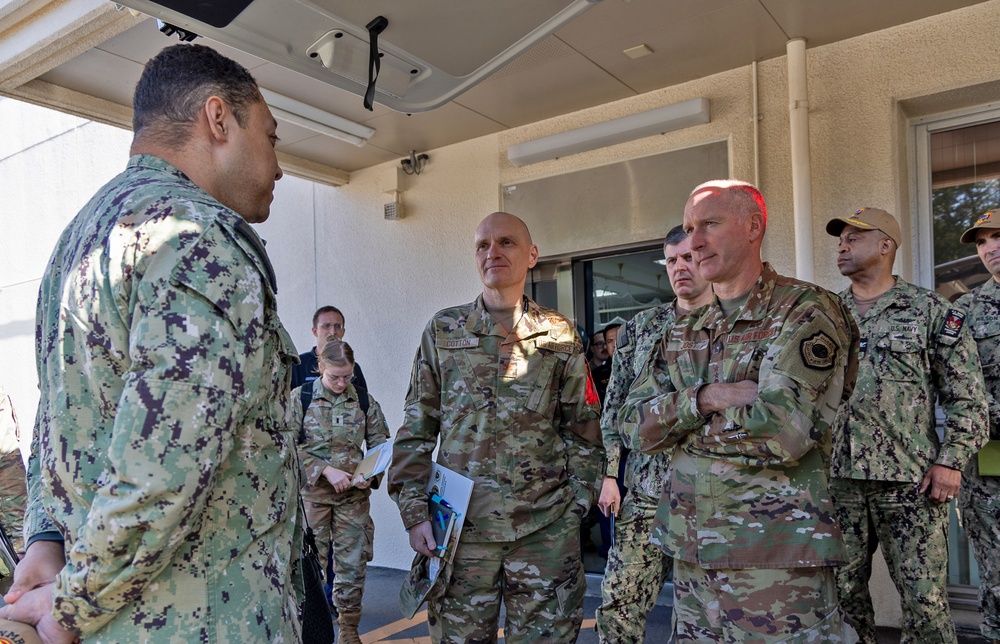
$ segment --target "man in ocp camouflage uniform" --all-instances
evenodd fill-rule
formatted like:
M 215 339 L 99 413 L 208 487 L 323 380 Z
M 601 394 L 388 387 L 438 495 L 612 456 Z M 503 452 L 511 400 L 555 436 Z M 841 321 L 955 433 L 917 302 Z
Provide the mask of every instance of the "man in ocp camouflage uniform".
M 712 290 L 708 282 L 701 277 L 693 261 L 689 243 L 681 225 L 668 232 L 663 247 L 667 275 L 676 299 L 638 314 L 619 331 L 611 378 L 601 423 L 605 449 L 607 454 L 604 480 L 598 504 L 603 514 L 617 513 L 614 538 L 602 584 L 602 604 L 596 611 L 596 627 L 600 642 L 613 643 L 644 642 L 646 617 L 653 607 L 672 566 L 672 560 L 657 546 L 648 541 L 670 459 L 667 451 L 652 455 L 642 454 L 632 436 L 619 433 L 618 413 L 633 381 L 655 356 L 658 345 L 676 319 L 712 301 Z M 616 479 L 622 454 L 626 448 L 630 450 L 626 459 L 624 480 L 627 492 L 623 501 Z
M 132 155 L 125 170 L 97 192 L 61 235 L 42 279 L 38 298 L 36 349 L 41 394 L 29 468 L 28 548 L 2 616 L 35 624 L 46 641 L 142 642 L 297 642 L 300 637 L 293 574 L 303 545 L 296 525 L 298 482 L 295 454 L 296 430 L 288 425 L 290 366 L 297 354 L 277 315 L 275 276 L 260 238 L 249 225 L 268 218 L 275 180 L 281 177 L 274 149 L 276 124 L 249 72 L 206 46 L 179 45 L 163 50 L 147 64 L 135 90 Z
M 982 215 L 972 227 L 964 232 L 960 239 L 962 243 L 975 243 L 979 257 L 992 277 L 971 293 L 964 296 L 955 304 L 967 312 L 967 323 L 976 341 L 984 378 L 989 418 L 989 437 L 991 441 L 1000 441 L 1000 213 L 988 212 Z M 980 610 L 983 616 L 982 635 L 995 644 L 1000 643 L 1000 476 L 982 474 L 978 459 L 973 456 L 965 470 L 959 498 L 963 524 L 973 548 L 979 566 L 980 586 L 979 594 Z
M 21 553 L 23 549 L 22 529 L 26 499 L 25 471 L 20 449 L 20 433 L 12 402 L 0 385 L 0 521 L 16 552 Z M 8 570 L 0 560 L 0 575 L 8 576 L 13 572 Z
M 962 470 L 987 439 L 985 396 L 974 339 L 964 323 L 965 313 L 951 307 L 942 296 L 905 282 L 891 273 L 896 251 L 902 238 L 897 220 L 881 208 L 862 208 L 850 216 L 831 219 L 825 228 L 830 235 L 839 236 L 837 267 L 852 282 L 840 295 L 860 327 L 859 372 L 854 393 L 838 417 L 833 436 L 831 492 L 847 551 L 848 562 L 836 571 L 841 604 L 865 643 L 876 642 L 874 612 L 868 588 L 873 553 L 880 544 L 889 570 L 903 601 L 902 641 L 924 644 L 957 641 L 947 599 L 947 540 L 949 503 L 959 491 Z M 940 442 L 935 427 L 935 400 L 944 412 L 944 439 Z
M 838 608 L 832 568 L 843 561 L 843 547 L 828 492 L 830 429 L 839 405 L 851 392 L 855 371 L 856 328 L 838 297 L 816 286 L 779 275 L 759 257 L 767 218 L 764 199 L 754 186 L 740 181 L 712 181 L 696 187 L 685 206 L 684 224 L 701 276 L 713 284 L 713 303 L 676 321 L 631 389 L 618 418 L 624 432 L 634 432 L 644 454 L 672 451 L 670 468 L 655 519 L 653 541 L 674 559 L 676 634 L 677 641 L 850 642 L 856 638 Z
M 434 557 L 435 544 L 429 519 L 426 486 L 432 467 L 431 453 L 441 441 L 436 462 L 474 480 L 472 496 L 454 560 L 454 571 L 443 598 L 428 600 L 430 638 L 436 642 L 495 642 L 501 598 L 506 608 L 505 639 L 509 642 L 575 642 L 582 623 L 585 580 L 580 554 L 579 523 L 592 502 L 602 459 L 598 399 L 574 325 L 557 311 L 541 307 L 523 295 L 527 271 L 536 264 L 538 252 L 523 221 L 507 213 L 492 213 L 481 222 L 475 234 L 475 256 L 484 290 L 475 302 L 439 311 L 426 326 L 414 361 L 403 424 L 395 439 L 388 491 L 398 505 L 414 551 Z

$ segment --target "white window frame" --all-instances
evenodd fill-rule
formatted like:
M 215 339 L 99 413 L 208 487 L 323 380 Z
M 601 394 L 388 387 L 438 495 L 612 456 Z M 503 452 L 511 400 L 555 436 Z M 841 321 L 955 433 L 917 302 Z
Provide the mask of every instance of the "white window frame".
M 934 291 L 933 221 L 930 146 L 931 134 L 1000 120 L 1000 101 L 974 107 L 912 119 L 909 123 L 909 138 L 911 154 L 909 167 L 914 178 L 912 182 L 912 202 L 915 206 L 915 217 L 913 221 L 911 241 L 915 250 L 913 254 L 913 272 L 917 284 Z M 978 607 L 977 587 L 973 586 L 959 586 L 948 584 L 949 603 L 954 607 L 972 611 Z M 939 432 L 943 415 L 937 407 Z
M 934 283 L 932 201 L 930 149 L 930 137 L 935 133 L 1000 120 L 1000 103 L 995 102 L 970 108 L 918 118 L 911 120 L 909 129 L 912 154 L 910 165 L 914 178 L 912 202 L 916 208 L 911 242 L 915 251 L 912 255 L 913 271 L 917 284 L 932 290 L 936 287 Z

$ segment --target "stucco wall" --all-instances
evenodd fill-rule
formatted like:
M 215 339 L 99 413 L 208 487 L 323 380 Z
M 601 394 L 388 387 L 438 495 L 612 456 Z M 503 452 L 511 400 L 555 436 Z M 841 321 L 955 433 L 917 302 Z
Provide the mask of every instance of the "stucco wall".
M 0 215 L 3 243 L 0 253 L 0 383 L 12 398 L 24 437 L 29 433 L 38 399 L 34 354 L 34 314 L 39 280 L 56 241 L 66 224 L 102 184 L 119 172 L 124 165 L 131 136 L 127 132 L 53 111 L 26 105 L 14 100 L 0 98 L 0 181 L 4 194 Z
M 335 189 L 288 177 L 278 183 L 271 220 L 259 227 L 278 274 L 280 313 L 301 352 L 313 345 L 309 317 L 318 304 L 333 303 L 347 316 L 347 335 L 394 432 L 402 420 L 402 405 L 418 335 L 432 313 L 444 306 L 471 300 L 480 289 L 472 259 L 472 235 L 479 218 L 499 207 L 500 186 L 712 141 L 727 140 L 732 177 L 754 180 L 751 68 L 747 67 L 429 152 L 431 158 L 421 176 L 405 177 L 403 199 L 407 215 L 400 221 L 383 220 L 385 164 L 353 174 L 349 185 Z M 816 275 L 822 285 L 840 290 L 848 283 L 834 269 L 835 242 L 822 231 L 827 219 L 867 205 L 884 207 L 901 216 L 905 236 L 914 223 L 906 118 L 918 111 L 957 109 L 996 99 L 999 65 L 1000 0 L 808 51 Z M 34 302 L 38 279 L 58 232 L 98 186 L 123 168 L 130 136 L 124 132 L 0 99 L 0 184 L 6 189 L 3 208 L 4 250 L 0 257 L 0 381 L 13 396 L 24 425 L 30 425 L 36 401 L 32 337 Z M 770 218 L 764 254 L 781 272 L 792 273 L 795 267 L 786 62 L 781 58 L 758 65 L 760 124 L 760 185 L 769 202 Z M 506 148 L 512 144 L 699 96 L 712 100 L 712 123 L 517 169 L 506 161 Z M 383 492 L 376 492 L 373 510 L 377 528 L 375 564 L 405 568 L 411 557 L 396 511 Z M 626 226 L 607 225 L 580 236 L 580 251 L 638 241 Z M 883 574 L 875 584 L 881 623 L 898 623 L 898 606 Z M 913 256 L 905 246 L 896 267 L 906 277 L 912 276 Z M 543 257 L 553 240 L 537 238 Z

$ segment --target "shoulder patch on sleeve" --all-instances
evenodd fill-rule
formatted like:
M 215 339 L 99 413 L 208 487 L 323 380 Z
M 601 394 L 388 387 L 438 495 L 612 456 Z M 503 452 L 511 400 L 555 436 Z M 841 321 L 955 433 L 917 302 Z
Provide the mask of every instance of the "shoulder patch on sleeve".
M 824 332 L 820 331 L 800 342 L 800 352 L 803 363 L 807 368 L 818 370 L 829 370 L 835 365 L 837 347 L 836 342 Z
M 948 338 L 956 339 L 958 336 L 964 324 L 966 313 L 956 308 L 949 308 L 941 329 L 940 334 Z
M 619 327 L 616 339 L 616 350 L 621 350 L 629 346 L 631 340 L 628 325 L 624 325 Z
M 585 401 L 588 406 L 595 406 L 599 407 L 601 401 L 594 382 L 589 363 L 590 362 L 584 359 L 584 364 L 586 368 L 586 382 Z

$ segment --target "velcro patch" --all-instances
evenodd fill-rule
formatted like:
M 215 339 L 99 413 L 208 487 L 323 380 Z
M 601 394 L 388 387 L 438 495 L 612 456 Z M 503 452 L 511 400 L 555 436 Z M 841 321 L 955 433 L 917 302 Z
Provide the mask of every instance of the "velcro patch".
M 835 364 L 837 345 L 827 334 L 821 331 L 801 341 L 800 346 L 800 352 L 803 364 L 811 369 L 820 370 L 830 370 Z
M 448 349 L 456 349 L 475 348 L 479 346 L 479 338 L 462 338 L 458 339 L 439 339 L 435 341 L 435 346 L 439 348 Z
M 957 338 L 965 321 L 966 314 L 962 311 L 957 309 L 951 308 L 949 310 L 942 327 L 941 334 L 951 338 Z
M 630 344 L 630 339 L 627 326 L 620 326 L 618 332 L 616 339 L 616 350 L 620 350 L 625 348 Z
M 758 342 L 776 337 L 780 331 L 776 326 L 765 330 L 763 329 L 749 330 L 743 333 L 732 333 L 727 336 L 726 344 L 740 344 L 754 342 Z
M 545 349 L 561 353 L 573 353 L 575 348 L 575 344 L 571 342 L 559 342 L 551 340 L 540 340 L 535 343 L 538 349 Z

